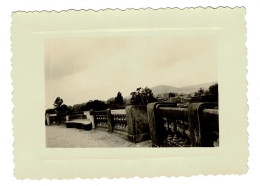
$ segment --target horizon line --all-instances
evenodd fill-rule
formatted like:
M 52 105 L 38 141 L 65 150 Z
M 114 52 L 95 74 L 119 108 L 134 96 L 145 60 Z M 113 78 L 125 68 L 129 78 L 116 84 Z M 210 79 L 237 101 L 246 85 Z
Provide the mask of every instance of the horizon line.
M 189 85 L 185 86 L 179 87 L 168 85 L 161 85 L 161 84 L 154 86 L 149 89 L 151 89 L 158 86 L 167 86 L 177 88 L 182 88 L 192 86 L 201 85 L 203 84 L 218 83 L 217 79 L 216 81 L 214 81 L 203 83 Z M 102 100 L 97 98 L 95 99 L 90 99 L 90 100 L 79 103 L 74 103 L 73 105 L 69 105 L 65 104 L 68 106 L 72 106 L 77 104 L 88 103 L 86 102 L 97 100 L 106 102 L 106 100 Z M 130 99 L 126 97 L 130 97 L 130 94 L 127 96 L 122 97 L 125 99 Z M 45 108 L 48 109 L 53 109 L 51 108 Z M 120 92 L 122 93 L 122 91 L 117 91 Z
M 153 86 L 152 88 L 159 86 L 170 86 L 176 88 L 182 88 L 186 87 L 199 85 L 206 84 L 214 83 L 218 83 L 217 79 L 216 81 L 207 82 L 205 83 L 193 84 L 180 87 L 175 86 L 171 85 L 160 84 L 158 85 Z

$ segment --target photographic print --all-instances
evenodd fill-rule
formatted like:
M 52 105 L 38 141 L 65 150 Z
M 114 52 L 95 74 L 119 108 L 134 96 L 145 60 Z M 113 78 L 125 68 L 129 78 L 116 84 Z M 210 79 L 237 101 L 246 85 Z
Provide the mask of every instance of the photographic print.
M 27 178 L 35 179 L 46 178 L 60 179 L 81 178 L 99 178 L 104 177 L 113 178 L 128 177 L 182 176 L 232 174 L 242 174 L 247 172 L 248 151 L 246 81 L 246 25 L 244 8 L 169 8 L 165 9 L 111 10 L 94 11 L 90 10 L 51 12 L 15 12 L 12 16 L 12 67 L 14 112 L 13 110 L 15 176 L 22 179 Z
M 217 39 L 215 35 L 192 34 L 188 35 L 179 34 L 173 29 L 159 29 L 160 35 L 157 29 L 138 30 L 134 29 L 124 29 L 116 31 L 115 36 L 88 37 L 82 38 L 55 38 L 47 39 L 45 45 L 45 64 L 46 110 L 45 114 L 46 132 L 46 147 L 213 147 L 218 146 L 219 131 L 218 116 L 218 73 Z M 134 36 L 130 35 L 134 32 Z

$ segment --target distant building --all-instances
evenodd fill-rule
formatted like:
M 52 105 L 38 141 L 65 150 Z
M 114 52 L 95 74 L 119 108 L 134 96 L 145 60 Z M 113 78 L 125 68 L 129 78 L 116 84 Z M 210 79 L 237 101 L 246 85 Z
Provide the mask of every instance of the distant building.
M 170 99 L 175 97 L 177 95 L 174 93 L 165 93 L 163 94 L 158 94 L 156 97 L 156 99 L 160 102 L 165 101 L 163 102 L 167 101 L 170 101 Z

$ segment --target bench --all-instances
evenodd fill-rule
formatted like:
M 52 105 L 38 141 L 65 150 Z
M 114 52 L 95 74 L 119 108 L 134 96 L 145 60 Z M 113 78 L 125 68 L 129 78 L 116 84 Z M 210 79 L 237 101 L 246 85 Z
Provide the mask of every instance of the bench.
M 65 121 L 65 123 L 68 129 L 69 128 L 75 128 L 87 130 L 91 130 L 92 128 L 92 122 L 88 119 L 73 119 L 75 120 Z

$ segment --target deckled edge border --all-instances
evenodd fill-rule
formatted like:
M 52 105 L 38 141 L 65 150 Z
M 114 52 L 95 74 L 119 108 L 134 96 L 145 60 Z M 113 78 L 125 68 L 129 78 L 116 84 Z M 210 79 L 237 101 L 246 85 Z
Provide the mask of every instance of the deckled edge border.
M 190 7 L 186 7 L 182 8 L 176 7 L 167 7 L 169 6 L 162 8 L 155 8 L 149 7 L 143 8 L 127 8 L 123 9 L 117 8 L 109 8 L 94 10 L 96 9 L 71 9 L 56 11 L 58 10 L 41 10 L 29 11 L 17 10 L 12 12 L 11 17 L 16 13 L 65 13 L 75 11 L 90 11 L 94 12 L 107 11 L 128 11 L 133 10 L 138 11 L 143 10 L 141 11 L 150 10 L 158 10 L 177 9 L 182 10 L 197 9 L 201 8 L 202 9 L 209 9 L 207 8 L 218 10 L 216 9 L 223 8 L 231 9 L 244 8 L 245 12 L 247 10 L 245 6 L 236 6 L 232 7 L 228 6 L 215 6 L 217 7 L 210 6 L 202 7 L 204 6 Z M 165 177 L 170 178 L 174 177 L 175 178 L 184 177 L 189 178 L 199 176 L 204 176 L 202 177 L 211 176 L 215 176 L 238 175 L 244 175 L 242 174 L 206 174 L 208 175 L 200 174 L 195 174 L 197 175 L 187 176 L 168 176 L 160 175 L 152 177 L 143 176 L 125 177 L 115 177 L 111 178 L 107 177 L 99 177 L 93 178 L 83 177 L 85 178 L 80 177 L 76 177 L 63 179 L 51 178 L 47 178 L 47 177 L 31 179 L 32 178 L 17 178 L 16 176 L 16 179 L 21 180 L 42 180 L 46 179 L 51 180 L 63 180 L 86 179 L 103 179 L 103 178 L 111 180 L 123 178 L 156 178 Z M 12 115 L 12 127 L 13 145 L 13 162 L 14 166 L 13 175 L 15 171 L 15 158 L 14 151 L 15 153 L 14 146 L 15 141 L 14 118 L 15 103 L 14 99 L 13 94 L 15 92 L 13 72 L 14 63 L 13 65 L 14 55 L 12 39 L 12 35 L 13 19 L 12 17 L 11 25 L 10 29 L 11 37 L 10 35 L 11 45 L 11 50 L 12 54 L 11 59 L 11 67 L 12 67 L 11 71 L 12 87 L 13 88 L 12 93 L 12 102 L 13 106 Z M 246 66 L 247 73 L 245 79 L 247 82 L 246 90 L 247 103 L 247 108 L 249 113 L 250 106 L 249 108 L 248 95 L 248 38 L 248 32 L 246 32 L 246 36 L 245 47 L 246 54 L 245 58 Z M 248 112 L 247 115 L 247 134 L 248 136 L 247 140 L 248 146 L 247 173 L 249 169 L 248 163 L 250 155 L 249 146 L 249 136 L 248 127 L 249 123 L 248 118 Z M 246 12 L 244 19 L 245 24 L 245 28 L 247 31 L 247 22 L 246 20 L 247 14 Z

